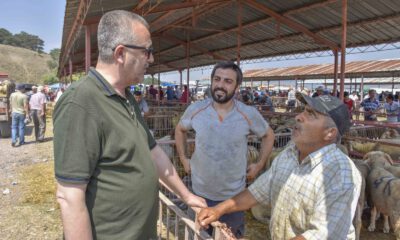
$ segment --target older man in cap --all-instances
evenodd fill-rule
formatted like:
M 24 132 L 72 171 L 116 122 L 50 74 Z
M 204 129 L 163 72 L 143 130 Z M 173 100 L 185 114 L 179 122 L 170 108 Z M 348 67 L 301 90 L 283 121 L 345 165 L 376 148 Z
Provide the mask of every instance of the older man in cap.
M 33 120 L 35 132 L 35 135 L 36 141 L 40 142 L 44 141 L 46 123 L 45 116 L 46 102 L 47 102 L 43 86 L 39 86 L 36 93 L 31 96 L 29 103 L 31 111 L 31 116 Z
M 226 213 L 248 209 L 259 203 L 272 205 L 272 211 L 270 230 L 272 239 L 354 239 L 354 230 L 352 223 L 361 186 L 361 176 L 351 159 L 340 151 L 336 144 L 344 133 L 348 130 L 350 123 L 346 106 L 338 98 L 327 95 L 311 98 L 302 94 L 298 94 L 298 99 L 305 104 L 305 111 L 295 117 L 296 121 L 292 135 L 292 141 L 275 159 L 270 169 L 258 178 L 248 189 L 212 208 L 203 209 L 197 218 L 202 226 L 206 226 Z
M 26 114 L 28 114 L 28 97 L 25 93 L 25 86 L 24 84 L 20 84 L 16 86 L 17 91 L 11 94 L 10 97 L 10 103 L 11 107 L 10 110 L 12 114 L 12 146 L 15 147 L 17 142 L 17 136 L 19 136 L 19 145 L 23 145 L 25 142 L 24 133 L 25 135 L 25 122 Z

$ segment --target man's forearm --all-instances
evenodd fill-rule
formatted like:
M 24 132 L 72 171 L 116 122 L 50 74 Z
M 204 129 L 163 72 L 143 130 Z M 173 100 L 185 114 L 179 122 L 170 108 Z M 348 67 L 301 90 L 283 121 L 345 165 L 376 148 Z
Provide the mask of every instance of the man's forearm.
M 168 157 L 162 149 L 157 145 L 156 147 L 151 150 L 151 153 L 153 161 L 155 161 L 160 179 L 173 191 L 177 194 L 183 199 L 185 199 L 190 193 L 188 189 L 186 188 L 175 169 Z
M 189 164 L 184 161 L 187 161 L 185 150 L 186 136 L 186 132 L 184 132 L 179 124 L 178 124 L 175 130 L 175 138 L 176 146 L 179 158 L 182 164 Z
M 269 157 L 272 151 L 275 138 L 274 132 L 273 132 L 271 128 L 268 129 L 267 135 L 262 138 L 260 153 L 259 162 L 258 162 L 261 168 L 264 168 Z
M 57 201 L 60 203 L 62 219 L 64 231 L 64 235 L 66 240 L 80 239 L 85 240 L 92 240 L 92 233 L 90 221 L 88 212 L 86 206 L 72 206 L 66 202 L 64 204 L 62 199 Z
M 246 189 L 234 197 L 223 202 L 219 204 L 215 207 L 217 211 L 221 213 L 221 215 L 234 212 L 243 211 L 249 209 L 257 204 L 256 200 L 253 196 L 248 189 Z
M 73 186 L 66 184 L 58 183 L 57 196 L 57 200 L 60 205 L 65 239 L 70 240 L 76 239 L 89 240 L 93 239 L 91 225 L 89 216 L 85 201 L 85 193 L 86 185 Z

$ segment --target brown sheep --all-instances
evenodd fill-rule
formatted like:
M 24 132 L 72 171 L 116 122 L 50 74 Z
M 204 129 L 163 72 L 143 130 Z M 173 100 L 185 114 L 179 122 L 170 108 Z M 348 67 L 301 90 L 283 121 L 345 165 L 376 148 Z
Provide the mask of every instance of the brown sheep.
M 378 151 L 367 153 L 364 158 L 366 163 L 371 167 L 371 171 L 367 178 L 367 187 L 374 205 L 371 211 L 371 220 L 370 225 L 367 230 L 374 231 L 375 227 L 376 215 L 378 211 L 384 215 L 384 232 L 388 233 L 390 229 L 388 218 L 389 216 L 397 240 L 400 240 L 400 179 L 395 177 L 388 171 L 383 168 L 386 166 L 391 166 L 392 160 L 389 155 Z

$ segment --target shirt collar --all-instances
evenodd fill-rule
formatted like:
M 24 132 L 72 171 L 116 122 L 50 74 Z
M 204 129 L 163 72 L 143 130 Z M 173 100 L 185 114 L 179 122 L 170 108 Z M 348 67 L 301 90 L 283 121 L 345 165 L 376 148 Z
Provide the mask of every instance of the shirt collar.
M 310 154 L 305 158 L 303 160 L 301 163 L 302 164 L 306 164 L 310 163 L 311 164 L 311 168 L 313 168 L 319 164 L 323 159 L 323 156 L 327 155 L 325 154 L 336 149 L 336 144 L 332 143 L 332 144 L 327 145 L 317 150 Z M 299 152 L 293 141 L 293 144 L 289 146 L 290 150 L 296 157 L 296 161 L 298 162 Z
M 116 91 L 115 90 L 109 83 L 95 68 L 91 67 L 90 67 L 88 75 L 93 78 L 95 79 L 95 83 L 102 89 L 104 94 L 107 96 L 117 95 Z

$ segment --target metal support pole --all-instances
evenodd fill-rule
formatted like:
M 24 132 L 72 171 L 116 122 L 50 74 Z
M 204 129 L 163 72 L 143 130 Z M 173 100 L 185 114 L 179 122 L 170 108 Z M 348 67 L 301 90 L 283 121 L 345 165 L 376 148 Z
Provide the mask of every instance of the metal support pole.
M 70 83 L 72 83 L 72 77 L 73 73 L 72 70 L 73 72 L 72 61 L 70 57 L 69 60 L 69 72 L 70 76 L 69 74 L 70 79 Z M 66 79 L 64 79 L 63 83 L 66 84 Z
M 189 103 L 190 89 L 189 83 L 190 81 L 190 36 L 188 31 L 187 34 L 187 39 L 186 52 L 187 68 L 187 84 L 188 94 L 187 103 Z
M 179 70 L 180 78 L 180 90 L 182 90 L 183 80 L 182 70 Z
M 350 86 L 349 95 L 352 91 L 352 77 L 350 77 Z
M 336 92 L 337 88 L 337 84 L 338 72 L 338 50 L 336 49 L 337 50 L 333 50 L 334 56 L 334 77 L 333 88 L 333 92 Z
M 363 91 L 364 87 L 364 77 L 362 74 L 361 78 L 360 91 L 360 100 L 361 102 L 364 98 L 364 89 Z
M 240 54 L 241 44 L 241 40 L 242 22 L 242 11 L 243 7 L 241 2 L 240 0 L 237 2 L 238 6 L 238 14 L 237 19 L 238 23 L 237 38 L 237 65 L 240 66 L 240 61 L 241 57 Z
M 91 35 L 90 33 L 91 29 L 90 25 L 86 25 L 88 26 L 85 26 L 85 70 L 86 74 L 87 74 L 91 65 Z
M 341 70 L 340 75 L 341 73 L 340 90 L 340 99 L 343 100 L 344 98 L 344 90 L 345 72 L 345 68 L 346 62 L 345 58 L 346 54 L 346 49 L 347 29 L 347 0 L 342 0 L 342 34 L 341 53 Z
M 394 75 L 392 75 L 392 94 L 394 94 Z

